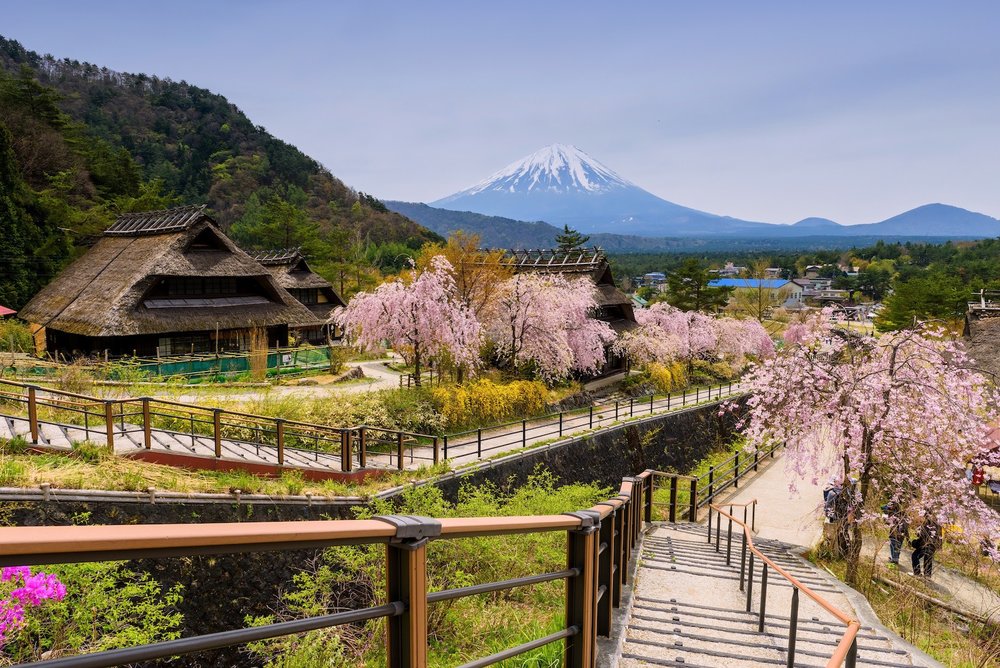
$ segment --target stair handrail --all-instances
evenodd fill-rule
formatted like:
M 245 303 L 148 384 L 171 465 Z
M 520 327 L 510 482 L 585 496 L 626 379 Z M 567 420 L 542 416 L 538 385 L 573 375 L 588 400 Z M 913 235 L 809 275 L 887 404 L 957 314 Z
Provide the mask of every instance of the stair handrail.
M 713 509 L 718 514 L 716 551 L 720 550 L 719 530 L 723 516 L 729 520 L 727 555 L 727 565 L 731 564 L 731 530 L 734 523 L 743 529 L 743 556 L 741 560 L 740 588 L 743 592 L 746 558 L 749 553 L 749 567 L 746 571 L 747 612 L 751 612 L 754 560 L 755 555 L 762 563 L 760 610 L 758 621 L 758 630 L 763 632 L 765 620 L 766 602 L 767 568 L 769 567 L 788 581 L 793 587 L 789 628 L 789 639 L 787 664 L 788 668 L 794 667 L 796 635 L 797 631 L 799 591 L 803 592 L 818 605 L 846 626 L 845 632 L 827 663 L 827 668 L 839 668 L 846 660 L 846 668 L 856 668 L 857 656 L 857 635 L 861 627 L 860 622 L 842 611 L 775 563 L 754 545 L 752 536 L 753 530 L 722 507 L 745 507 L 752 504 L 756 507 L 757 499 L 741 504 L 709 504 L 709 518 Z M 711 528 L 709 524 L 708 539 L 711 544 Z

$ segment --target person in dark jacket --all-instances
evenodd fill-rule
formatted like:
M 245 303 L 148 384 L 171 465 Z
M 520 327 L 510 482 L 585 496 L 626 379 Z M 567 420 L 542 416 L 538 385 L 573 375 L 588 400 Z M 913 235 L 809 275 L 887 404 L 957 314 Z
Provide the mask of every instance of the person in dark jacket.
M 917 535 L 910 543 L 913 548 L 912 559 L 913 575 L 930 578 L 932 574 L 934 553 L 941 547 L 943 542 L 940 525 L 933 518 L 926 518 Z
M 886 515 L 889 525 L 889 546 L 890 550 L 889 569 L 898 569 L 901 549 L 903 545 L 909 538 L 909 529 L 907 520 L 899 503 L 895 501 L 892 501 L 881 508 Z

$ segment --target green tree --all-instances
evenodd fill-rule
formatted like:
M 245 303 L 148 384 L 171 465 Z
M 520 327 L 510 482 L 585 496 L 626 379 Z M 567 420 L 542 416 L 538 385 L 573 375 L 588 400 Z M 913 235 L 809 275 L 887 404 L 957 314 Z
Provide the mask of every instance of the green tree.
M 564 230 L 556 235 L 555 240 L 559 251 L 570 251 L 582 248 L 590 239 L 589 235 L 584 235 L 575 230 L 568 227 L 568 225 L 564 225 Z
M 712 277 L 704 263 L 695 258 L 689 258 L 676 270 L 668 276 L 667 281 L 666 301 L 673 306 L 686 311 L 700 311 L 713 312 L 724 308 L 728 302 L 732 289 L 724 287 L 710 287 L 709 283 Z
M 971 295 L 971 291 L 958 277 L 940 272 L 912 277 L 905 281 L 897 281 L 891 294 L 884 301 L 885 308 L 880 312 L 875 321 L 876 327 L 881 331 L 902 330 L 913 326 L 915 320 L 922 321 L 938 319 L 951 323 L 961 318 Z

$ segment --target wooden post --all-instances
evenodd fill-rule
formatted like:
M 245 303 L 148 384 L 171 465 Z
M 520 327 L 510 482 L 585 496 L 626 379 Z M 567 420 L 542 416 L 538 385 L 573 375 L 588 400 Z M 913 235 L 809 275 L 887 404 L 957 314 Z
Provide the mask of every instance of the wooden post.
M 434 465 L 439 464 L 440 460 L 439 440 L 437 436 L 433 436 L 433 461 Z
M 150 399 L 148 397 L 144 397 L 141 401 L 142 407 L 144 446 L 147 450 L 151 449 L 152 442 L 151 433 Z
M 351 439 L 350 429 L 341 429 L 341 450 L 340 454 L 341 460 L 341 470 L 344 472 L 350 472 L 352 468 Z
M 614 608 L 613 591 L 615 540 L 615 524 L 614 519 L 616 511 L 612 510 L 600 525 L 598 541 L 598 559 L 597 563 L 598 593 L 599 598 L 597 610 L 597 633 L 601 636 L 610 637 Z M 601 545 L 605 545 L 602 552 Z
M 28 386 L 28 407 L 29 423 L 31 438 L 33 444 L 38 444 L 40 431 L 37 416 L 37 399 L 36 395 L 37 389 L 35 386 Z
M 595 665 L 597 644 L 597 558 L 598 548 L 597 541 L 600 523 L 596 511 L 591 517 L 581 518 L 581 528 L 568 532 L 567 549 L 567 567 L 576 570 L 579 574 L 566 580 L 566 617 L 567 627 L 576 627 L 578 633 L 566 639 L 564 665 L 568 668 L 590 668 Z
M 275 419 L 276 429 L 276 441 L 278 465 L 283 467 L 285 459 L 285 420 L 280 418 Z
M 215 454 L 216 458 L 222 457 L 222 408 L 212 408 L 212 437 L 215 442 Z
M 107 445 L 110 451 L 114 453 L 114 402 L 110 400 L 105 400 L 105 421 Z
M 400 601 L 407 607 L 402 615 L 387 617 L 387 665 L 396 668 L 425 668 L 427 664 L 427 592 L 426 569 L 426 541 L 406 541 L 399 543 L 390 543 L 386 545 L 387 556 L 386 561 L 387 601 Z

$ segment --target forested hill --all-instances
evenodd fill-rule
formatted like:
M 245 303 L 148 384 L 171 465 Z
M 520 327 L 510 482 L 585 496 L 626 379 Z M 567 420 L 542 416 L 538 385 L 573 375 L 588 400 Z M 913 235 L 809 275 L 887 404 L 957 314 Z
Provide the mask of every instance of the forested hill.
M 5 227 L 0 243 L 0 303 L 17 308 L 122 212 L 153 209 L 178 204 L 206 204 L 222 226 L 247 247 L 303 246 L 320 269 L 361 261 L 382 246 L 416 248 L 437 235 L 385 207 L 377 199 L 352 190 L 313 159 L 259 127 L 224 97 L 187 83 L 140 74 L 119 73 L 87 63 L 40 55 L 0 36 L 0 183 L 0 219 Z

